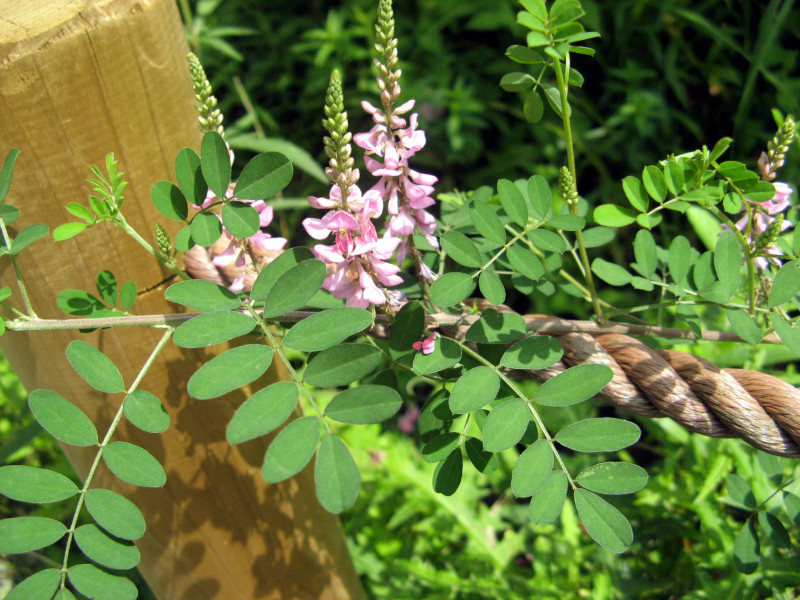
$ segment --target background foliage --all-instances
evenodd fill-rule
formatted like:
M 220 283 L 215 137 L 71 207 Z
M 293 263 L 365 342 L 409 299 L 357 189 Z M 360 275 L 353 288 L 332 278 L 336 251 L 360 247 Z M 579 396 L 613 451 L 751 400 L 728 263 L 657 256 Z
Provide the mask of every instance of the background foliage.
M 621 456 L 645 467 L 652 477 L 644 491 L 616 503 L 633 522 L 637 538 L 627 554 L 615 556 L 593 544 L 569 509 L 555 524 L 536 528 L 528 524 L 526 507 L 507 492 L 517 450 L 511 448 L 490 478 L 465 469 L 465 485 L 451 498 L 435 494 L 429 485 L 433 466 L 420 459 L 418 441 L 403 433 L 397 423 L 340 429 L 363 472 L 364 484 L 358 505 L 343 515 L 350 547 L 372 597 L 476 598 L 581 597 L 604 598 L 791 598 L 799 584 L 798 513 L 788 515 L 796 527 L 764 543 L 761 569 L 743 576 L 734 565 L 732 548 L 754 505 L 738 494 L 738 476 L 748 481 L 759 504 L 782 482 L 800 474 L 796 461 L 770 458 L 740 443 L 695 437 L 665 420 L 641 420 L 643 440 Z M 670 154 L 688 151 L 727 135 L 737 139 L 731 158 L 752 164 L 775 128 L 769 107 L 797 115 L 800 95 L 796 47 L 800 24 L 793 2 L 707 2 L 631 0 L 585 2 L 587 28 L 601 32 L 596 58 L 576 63 L 587 83 L 573 98 L 582 195 L 598 204 L 622 199 L 620 179 Z M 234 147 L 284 151 L 288 141 L 297 165 L 303 151 L 322 164 L 320 109 L 331 68 L 342 67 L 354 131 L 366 130 L 368 118 L 356 105 L 361 97 L 374 98 L 370 60 L 375 2 L 366 0 L 291 2 L 276 0 L 265 9 L 240 1 L 182 4 L 192 42 L 213 79 Z M 564 152 L 555 124 L 528 125 L 522 118 L 520 100 L 496 85 L 510 64 L 502 52 L 523 37 L 512 0 L 421 0 L 396 3 L 405 98 L 415 97 L 428 135 L 428 150 L 418 157 L 425 170 L 440 176 L 439 190 L 469 190 L 499 179 L 541 174 L 553 181 Z M 7 463 L 47 466 L 75 478 L 53 441 L 37 433 L 18 384 L 3 363 L 0 373 L 0 453 Z M 723 366 L 742 366 L 784 374 L 796 386 L 800 378 L 784 349 L 697 343 L 688 349 Z M 592 416 L 613 416 L 616 411 L 595 402 L 544 413 L 551 428 Z M 286 192 L 289 199 L 321 194 L 325 185 L 300 166 L 306 177 L 297 177 Z M 54 556 L 17 556 L 8 576 L 18 580 L 59 556 L 53 547 Z M 564 297 L 556 293 L 535 311 L 568 316 Z M 285 211 L 278 213 L 285 238 L 296 229 L 302 213 Z M 780 179 L 798 182 L 797 149 L 792 150 Z M 27 508 L 0 497 L 0 516 L 16 516 Z M 409 380 L 399 387 L 407 406 L 423 395 Z M 586 455 L 574 454 L 570 470 L 581 471 Z M 48 516 L 63 519 L 57 504 L 44 506 Z M 615 246 L 621 254 L 631 247 L 623 237 Z M 711 311 L 705 316 L 711 325 L 722 317 Z M 628 289 L 612 301 L 624 305 Z M 797 481 L 786 488 L 800 496 Z

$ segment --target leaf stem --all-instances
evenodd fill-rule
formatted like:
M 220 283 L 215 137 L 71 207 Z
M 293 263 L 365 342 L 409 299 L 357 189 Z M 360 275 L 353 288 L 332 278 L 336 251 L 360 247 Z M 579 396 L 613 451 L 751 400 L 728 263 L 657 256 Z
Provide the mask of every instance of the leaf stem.
M 126 395 L 119 407 L 99 447 L 96 455 L 85 480 L 83 488 L 80 490 L 78 500 L 68 532 L 62 565 L 60 570 L 61 574 L 60 588 L 64 589 L 68 568 L 68 558 L 80 513 L 84 504 L 85 496 L 88 491 L 94 475 L 102 457 L 104 450 L 122 419 L 125 401 L 129 395 L 135 391 L 143 378 L 149 370 L 175 330 L 171 327 L 166 331 L 153 350 L 128 390 L 126 390 Z
M 18 286 L 30 318 L 35 319 L 38 317 L 33 308 L 22 278 L 21 272 L 16 260 L 16 256 L 10 253 L 12 243 L 6 227 L 4 219 L 0 218 L 0 231 L 2 231 L 3 239 L 8 250 L 14 270 Z

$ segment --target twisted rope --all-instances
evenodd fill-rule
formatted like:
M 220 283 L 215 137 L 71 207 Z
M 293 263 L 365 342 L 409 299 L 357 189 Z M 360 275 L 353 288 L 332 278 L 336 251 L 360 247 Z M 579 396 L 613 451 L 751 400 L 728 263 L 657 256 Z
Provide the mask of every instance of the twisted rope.
M 613 378 L 598 395 L 610 404 L 636 415 L 654 418 L 669 417 L 690 431 L 716 438 L 739 438 L 767 453 L 789 457 L 800 457 L 800 391 L 777 377 L 746 369 L 722 369 L 706 360 L 687 353 L 671 350 L 654 351 L 636 339 L 620 333 L 592 333 L 567 331 L 575 327 L 572 321 L 529 314 L 525 318 L 529 331 L 556 337 L 565 351 L 562 360 L 550 367 L 540 370 L 507 370 L 510 376 L 520 379 L 532 378 L 543 382 L 573 366 L 581 364 L 602 364 L 612 368 Z M 192 276 L 225 285 L 237 276 L 232 266 L 220 270 L 211 263 L 212 254 L 203 248 L 196 247 L 184 257 L 186 271 Z M 466 323 L 442 328 L 449 335 L 462 338 L 468 327 Z M 490 306 L 481 299 L 477 306 L 484 308 Z M 512 311 L 501 305 L 497 310 Z

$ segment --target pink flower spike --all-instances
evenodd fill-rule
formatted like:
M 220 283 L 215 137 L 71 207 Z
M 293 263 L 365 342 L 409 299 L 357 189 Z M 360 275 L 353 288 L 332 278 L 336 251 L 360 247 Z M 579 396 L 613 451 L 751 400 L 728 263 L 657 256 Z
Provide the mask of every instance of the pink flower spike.
M 393 112 L 396 114 L 404 114 L 412 110 L 415 104 L 415 100 L 412 99 L 395 108 Z
M 420 351 L 421 350 L 424 355 L 429 355 L 434 351 L 435 347 L 435 334 L 433 333 L 422 341 L 414 342 L 412 345 L 413 349 Z

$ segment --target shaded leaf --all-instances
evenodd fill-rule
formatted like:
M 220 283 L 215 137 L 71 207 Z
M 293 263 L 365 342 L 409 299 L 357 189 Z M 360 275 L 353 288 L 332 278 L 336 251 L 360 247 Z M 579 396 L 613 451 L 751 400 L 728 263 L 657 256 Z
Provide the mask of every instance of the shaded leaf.
M 657 260 L 657 250 L 654 238 L 650 232 L 646 230 L 640 230 L 636 235 L 634 241 L 634 253 L 638 267 L 643 277 L 652 277 L 655 273 L 658 265 Z
M 343 386 L 362 378 L 372 372 L 379 365 L 381 358 L 381 353 L 379 349 L 371 345 L 349 343 L 336 346 L 328 349 L 313 357 L 309 363 L 303 375 L 305 382 L 320 388 Z
M 791 324 L 781 316 L 774 313 L 769 314 L 770 322 L 783 343 L 787 346 L 787 348 L 796 354 L 800 355 L 800 330 L 795 326 Z
M 563 349 L 555 337 L 540 335 L 536 335 L 521 340 L 516 343 L 504 353 L 500 361 L 501 366 L 509 368 L 539 370 L 554 365 L 563 357 Z
M 751 316 L 745 311 L 741 309 L 737 309 L 727 308 L 725 311 L 729 322 L 734 332 L 746 341 L 752 344 L 758 344 L 761 340 L 763 336 L 763 332 L 761 328 Z
M 397 391 L 386 386 L 366 384 L 346 390 L 334 397 L 325 410 L 325 415 L 334 420 L 350 424 L 370 424 L 379 423 L 395 415 L 401 409 L 402 401 Z
M 48 235 L 49 229 L 45 224 L 35 224 L 26 227 L 18 233 L 11 243 L 10 252 L 11 255 L 16 255 L 33 243 Z
M 115 364 L 103 353 L 89 344 L 80 340 L 73 340 L 66 349 L 66 357 L 77 373 L 91 386 L 104 393 L 116 393 L 124 391 L 124 383 L 121 375 Z
M 13 149 L 9 151 L 4 160 L 3 166 L 0 170 L 0 202 L 4 201 L 10 189 L 10 188 L 14 166 L 17 158 L 21 152 L 17 149 Z
M 479 234 L 488 240 L 502 246 L 506 240 L 505 230 L 502 223 L 493 208 L 486 203 L 480 200 L 474 200 L 469 212 L 472 221 Z
M 479 290 L 486 300 L 494 304 L 502 304 L 506 298 L 506 290 L 499 276 L 492 271 L 483 270 L 479 278 Z
M 512 267 L 522 275 L 534 281 L 543 276 L 545 272 L 544 267 L 541 260 L 531 251 L 516 244 L 509 247 L 506 254 Z
M 465 341 L 480 343 L 504 344 L 513 342 L 527 335 L 527 327 L 524 318 L 515 313 L 503 312 L 498 312 L 492 309 L 487 309 L 476 322 L 472 324 L 465 335 Z
M 733 554 L 735 563 L 738 571 L 745 574 L 749 574 L 753 573 L 757 570 L 760 560 L 760 543 L 755 525 L 755 521 L 751 516 L 746 522 L 737 536 L 733 548 Z
M 396 356 L 412 350 L 415 342 L 419 341 L 423 335 L 424 329 L 424 310 L 418 301 L 412 301 L 405 304 L 400 310 L 394 318 L 389 334 L 388 342 L 390 351 Z
M 315 314 L 297 323 L 284 337 L 283 345 L 287 347 L 308 352 L 324 350 L 342 342 L 349 337 L 370 327 L 372 321 L 372 317 L 368 310 L 356 307 L 340 307 L 326 310 Z M 390 332 L 390 347 L 392 338 Z
M 465 235 L 456 231 L 447 231 L 441 237 L 441 245 L 446 254 L 458 263 L 467 267 L 480 268 L 482 264 L 481 258 L 477 248 L 473 242 Z
M 560 254 L 566 251 L 567 245 L 564 239 L 556 233 L 550 230 L 541 228 L 529 231 L 527 236 L 537 249 L 547 252 L 552 252 Z
M 457 448 L 461 437 L 459 433 L 455 432 L 446 432 L 429 440 L 423 447 L 421 453 L 424 460 L 431 463 L 440 461 L 444 459 Z
M 768 307 L 776 307 L 790 300 L 800 292 L 800 264 L 796 261 L 791 261 L 783 265 L 775 276 L 768 298 Z
M 436 340 L 434 351 L 430 354 L 426 355 L 419 352 L 414 356 L 413 365 L 414 372 L 419 375 L 425 375 L 435 373 L 454 366 L 460 361 L 462 356 L 461 349 L 457 343 L 450 339 L 442 337 Z
M 454 494 L 460 485 L 463 471 L 463 460 L 460 448 L 456 448 L 442 461 L 437 465 L 433 475 L 433 488 L 435 492 L 448 496 Z
M 464 444 L 467 455 L 475 468 L 479 472 L 488 475 L 496 471 L 499 466 L 499 462 L 495 454 L 487 452 L 483 449 L 483 445 L 481 441 L 473 437 L 469 437 Z

